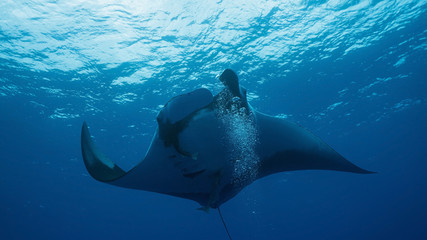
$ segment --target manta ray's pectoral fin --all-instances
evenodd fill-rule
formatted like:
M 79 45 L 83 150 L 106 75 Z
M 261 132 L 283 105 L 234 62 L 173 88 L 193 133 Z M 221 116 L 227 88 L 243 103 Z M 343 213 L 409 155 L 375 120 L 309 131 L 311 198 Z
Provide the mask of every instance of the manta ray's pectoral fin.
M 372 172 L 359 167 L 349 161 L 334 150 L 319 138 L 306 129 L 285 120 L 263 114 L 256 112 L 257 117 L 260 143 L 261 160 L 258 172 L 258 178 L 264 177 L 277 172 L 301 170 L 331 170 L 367 174 Z
M 113 181 L 121 177 L 127 173 L 119 167 L 113 162 L 104 155 L 96 146 L 91 138 L 86 122 L 84 122 L 82 127 L 81 138 L 81 144 L 82 152 L 84 163 L 88 171 L 92 177 L 99 181 L 106 182 Z

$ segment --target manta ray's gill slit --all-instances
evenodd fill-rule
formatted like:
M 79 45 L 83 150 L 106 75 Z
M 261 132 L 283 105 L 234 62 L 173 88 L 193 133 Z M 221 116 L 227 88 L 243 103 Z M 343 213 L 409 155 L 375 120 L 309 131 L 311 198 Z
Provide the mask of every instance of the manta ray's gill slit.
M 259 158 L 255 150 L 258 139 L 258 135 L 254 118 L 254 114 L 248 113 L 246 108 L 237 108 L 233 104 L 230 109 L 221 109 L 221 119 L 225 126 L 227 139 L 231 147 L 229 153 L 233 162 L 233 174 L 234 184 L 241 185 L 245 185 L 255 180 L 257 176 L 258 172 Z

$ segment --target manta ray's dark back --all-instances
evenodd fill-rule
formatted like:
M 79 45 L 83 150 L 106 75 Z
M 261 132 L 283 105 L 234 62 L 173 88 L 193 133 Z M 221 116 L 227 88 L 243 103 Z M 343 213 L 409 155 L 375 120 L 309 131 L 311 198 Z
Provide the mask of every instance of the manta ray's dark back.
M 225 86 L 224 90 L 214 97 L 208 89 L 200 89 L 172 98 L 160 112 L 157 118 L 158 127 L 144 158 L 137 166 L 126 172 L 105 156 L 95 145 L 91 137 L 86 123 L 83 124 L 81 138 L 82 153 L 85 165 L 91 176 L 99 181 L 123 187 L 161 193 L 193 200 L 206 208 L 216 208 L 233 197 L 246 186 L 257 179 L 279 172 L 312 169 L 341 171 L 365 174 L 372 173 L 353 164 L 335 151 L 319 138 L 304 128 L 287 120 L 266 115 L 256 111 L 247 103 L 246 92 L 239 84 L 237 75 L 231 70 L 227 68 L 220 77 Z M 248 165 L 244 161 L 253 161 Z

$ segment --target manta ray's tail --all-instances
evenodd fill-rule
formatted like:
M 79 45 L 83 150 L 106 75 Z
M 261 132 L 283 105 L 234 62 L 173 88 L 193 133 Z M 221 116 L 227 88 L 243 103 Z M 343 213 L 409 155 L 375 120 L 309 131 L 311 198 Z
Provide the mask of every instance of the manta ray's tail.
M 221 212 L 220 207 L 217 208 L 217 209 L 222 222 L 225 228 L 227 234 L 229 238 L 229 240 L 233 240 L 232 239 L 226 224 L 224 220 Z

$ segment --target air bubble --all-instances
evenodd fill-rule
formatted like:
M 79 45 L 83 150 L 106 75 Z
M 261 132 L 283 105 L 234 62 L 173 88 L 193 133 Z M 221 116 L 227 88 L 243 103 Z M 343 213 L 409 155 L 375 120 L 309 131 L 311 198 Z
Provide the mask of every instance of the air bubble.
M 245 107 L 239 107 L 238 104 L 232 104 L 230 108 L 219 108 L 219 116 L 226 128 L 227 138 L 230 148 L 229 152 L 231 161 L 234 170 L 233 173 L 234 184 L 241 185 L 245 185 L 255 180 L 258 173 L 259 158 L 256 152 L 256 145 L 258 141 L 258 135 L 254 118 L 254 114 L 249 113 Z

